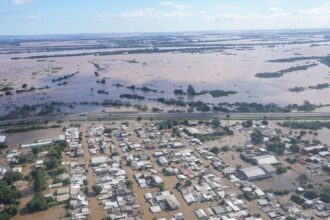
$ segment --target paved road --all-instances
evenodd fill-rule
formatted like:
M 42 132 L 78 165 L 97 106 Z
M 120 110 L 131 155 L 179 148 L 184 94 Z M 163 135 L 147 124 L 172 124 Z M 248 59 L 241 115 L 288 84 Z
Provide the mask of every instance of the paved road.
M 265 117 L 269 119 L 278 120 L 292 119 L 301 120 L 330 120 L 330 112 L 306 112 L 284 113 L 221 113 L 154 113 L 132 112 L 123 112 L 105 113 L 93 113 L 65 115 L 54 116 L 34 117 L 24 119 L 20 119 L 8 120 L 0 121 L 0 125 L 5 125 L 10 123 L 14 124 L 22 122 L 29 123 L 41 123 L 47 120 L 49 121 L 66 120 L 79 121 L 88 120 L 92 121 L 99 120 L 134 120 L 140 117 L 143 119 L 152 119 L 156 120 L 169 119 L 210 119 L 214 118 L 225 119 L 229 117 L 231 119 L 239 119 L 243 120 L 250 119 L 261 119 Z

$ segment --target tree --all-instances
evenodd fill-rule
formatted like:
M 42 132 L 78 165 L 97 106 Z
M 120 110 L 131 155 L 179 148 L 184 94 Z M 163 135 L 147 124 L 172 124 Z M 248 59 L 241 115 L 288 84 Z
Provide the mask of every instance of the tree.
M 34 189 L 36 192 L 40 192 L 44 190 L 45 188 L 46 190 L 47 184 L 47 178 L 44 170 L 42 169 L 38 169 L 32 173 L 32 176 L 34 180 Z
M 142 111 L 145 112 L 149 110 L 148 106 L 146 105 L 145 104 L 142 108 Z
M 8 206 L 4 209 L 4 210 L 0 212 L 0 219 L 3 220 L 9 220 L 9 219 L 17 214 L 19 209 L 18 206 L 19 205 L 13 204 Z
M 120 156 L 119 155 L 119 153 L 117 152 L 112 152 L 112 157 Z
M 185 185 L 187 186 L 191 186 L 192 185 L 192 181 L 188 179 L 188 180 L 185 181 Z
M 313 190 L 308 190 L 310 191 L 307 191 L 304 193 L 304 197 L 310 200 L 316 199 L 318 197 L 318 193 L 317 192 Z
M 70 178 L 65 178 L 67 179 L 62 180 L 63 185 L 65 186 L 70 184 L 71 182 Z
M 213 154 L 217 155 L 221 152 L 220 151 L 218 147 L 214 147 L 212 148 L 211 148 L 210 152 L 215 153 Z
M 330 185 L 328 184 L 327 184 L 323 186 L 321 190 L 320 197 L 320 198 L 323 202 L 328 203 L 330 202 Z
M 51 157 L 50 157 L 46 159 L 45 159 L 44 163 L 46 167 L 47 170 L 49 170 L 57 168 L 59 165 L 59 161 L 60 163 L 59 159 L 53 156 Z
M 92 188 L 93 192 L 97 195 L 101 193 L 102 189 L 102 187 L 97 185 L 93 185 Z
M 299 205 L 303 205 L 305 202 L 305 200 L 299 196 L 297 195 L 292 195 L 291 198 L 292 201 Z
M 275 137 L 271 139 L 270 142 L 267 143 L 267 150 L 271 151 L 278 155 L 283 155 L 283 154 L 285 150 L 285 144 L 282 142 L 280 137 Z
M 214 128 L 219 128 L 221 124 L 219 119 L 216 118 L 212 120 L 211 123 Z
M 125 183 L 125 184 L 130 190 L 133 186 L 133 181 L 129 180 L 128 179 Z
M 221 150 L 224 152 L 230 151 L 228 150 L 230 149 L 229 146 L 226 145 L 226 146 L 221 147 Z
M 262 144 L 263 142 L 264 135 L 262 133 L 259 129 L 255 129 L 251 135 L 251 142 L 254 144 L 259 145 L 257 144 Z
M 266 116 L 262 121 L 261 124 L 264 125 L 268 125 L 269 123 L 267 120 Z
M 278 168 L 277 166 L 276 173 L 278 174 L 282 174 L 287 172 L 287 168 L 280 166 Z
M 37 193 L 33 196 L 32 200 L 28 202 L 27 207 L 30 212 L 35 212 L 47 210 L 50 206 L 50 200 L 44 197 L 42 193 Z
M 7 172 L 3 178 L 3 180 L 7 182 L 8 185 L 12 185 L 15 182 L 21 180 L 23 180 L 23 175 L 21 173 L 17 172 L 14 172 L 11 171 Z
M 252 120 L 248 120 L 243 122 L 242 121 L 242 125 L 244 128 L 248 128 L 252 127 L 253 123 L 253 121 Z
M 187 94 L 191 96 L 195 96 L 196 94 L 194 87 L 192 85 L 188 85 L 187 92 Z
M 292 144 L 289 148 L 290 151 L 294 153 L 298 153 L 300 151 L 300 147 L 296 144 Z
M 9 185 L 4 181 L 0 181 L 0 203 L 9 204 L 13 204 L 17 203 L 17 202 L 21 195 L 20 193 L 15 186 L 11 186 Z

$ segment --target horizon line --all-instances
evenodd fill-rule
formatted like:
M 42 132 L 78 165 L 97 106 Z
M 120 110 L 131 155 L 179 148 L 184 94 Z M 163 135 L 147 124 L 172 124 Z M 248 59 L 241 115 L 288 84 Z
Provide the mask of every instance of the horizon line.
M 89 32 L 82 33 L 84 32 L 78 33 L 55 33 L 33 34 L 0 34 L 0 38 L 11 37 L 31 37 L 52 36 L 75 36 L 82 35 L 80 36 L 93 35 L 108 35 L 133 34 L 131 35 L 138 34 L 156 34 L 177 33 L 197 33 L 218 32 L 249 32 L 274 31 L 272 32 L 279 31 L 295 31 L 299 32 L 304 31 L 330 31 L 330 27 L 326 28 L 284 28 L 278 29 L 280 28 L 272 29 L 273 28 L 265 29 L 238 29 L 208 30 L 193 30 L 187 31 L 189 30 L 183 31 L 185 30 L 179 31 L 143 31 L 121 32 L 103 32 L 87 33 Z

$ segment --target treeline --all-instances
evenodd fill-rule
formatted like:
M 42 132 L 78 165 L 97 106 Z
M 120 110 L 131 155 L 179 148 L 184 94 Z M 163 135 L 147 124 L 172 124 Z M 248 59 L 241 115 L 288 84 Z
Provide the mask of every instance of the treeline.
M 279 126 L 285 127 L 293 129 L 302 129 L 315 130 L 319 130 L 323 128 L 327 128 L 330 129 L 330 122 L 326 121 L 306 121 L 302 122 L 296 121 L 285 121 L 281 123 L 278 123 Z
M 289 88 L 289 91 L 292 92 L 297 92 L 297 93 L 307 90 L 320 90 L 330 88 L 330 84 L 328 83 L 321 83 L 323 84 L 318 84 L 315 86 L 301 87 L 297 87 Z
M 53 79 L 52 80 L 53 83 L 65 80 L 70 78 L 76 75 L 77 73 L 78 72 L 67 75 L 57 78 Z
M 281 77 L 285 74 L 291 73 L 294 72 L 306 70 L 310 68 L 319 65 L 315 63 L 311 63 L 313 64 L 309 64 L 297 66 L 291 67 L 287 69 L 285 69 L 275 72 L 271 72 L 259 73 L 255 74 L 256 77 L 261 78 L 277 78 Z
M 213 98 L 222 97 L 227 97 L 227 96 L 236 94 L 239 93 L 235 91 L 231 91 L 219 90 L 220 89 L 214 90 L 203 90 L 199 92 L 196 92 L 196 91 L 192 85 L 188 85 L 186 92 L 181 89 L 175 89 L 174 92 L 175 95 L 182 95 L 197 96 L 201 95 L 210 94 Z
M 134 94 L 122 94 L 121 93 L 120 98 L 132 99 L 139 100 L 144 100 L 145 98 L 146 97 Z

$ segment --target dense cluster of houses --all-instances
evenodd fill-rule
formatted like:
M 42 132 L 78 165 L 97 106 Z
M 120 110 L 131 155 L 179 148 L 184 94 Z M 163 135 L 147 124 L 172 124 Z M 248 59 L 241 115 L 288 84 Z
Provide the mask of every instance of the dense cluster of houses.
M 90 165 L 92 166 L 95 179 L 95 186 L 99 186 L 101 190 L 96 198 L 100 201 L 101 206 L 107 211 L 107 216 L 113 219 L 118 219 L 139 218 L 141 210 L 139 205 L 136 200 L 135 196 L 128 183 L 126 171 L 121 168 L 121 158 L 118 156 L 113 156 L 109 157 L 109 153 L 113 152 L 110 136 L 104 134 L 104 126 L 93 126 L 88 129 L 88 145 L 90 150 L 93 149 L 97 152 L 99 152 L 99 156 L 93 156 L 90 161 Z

